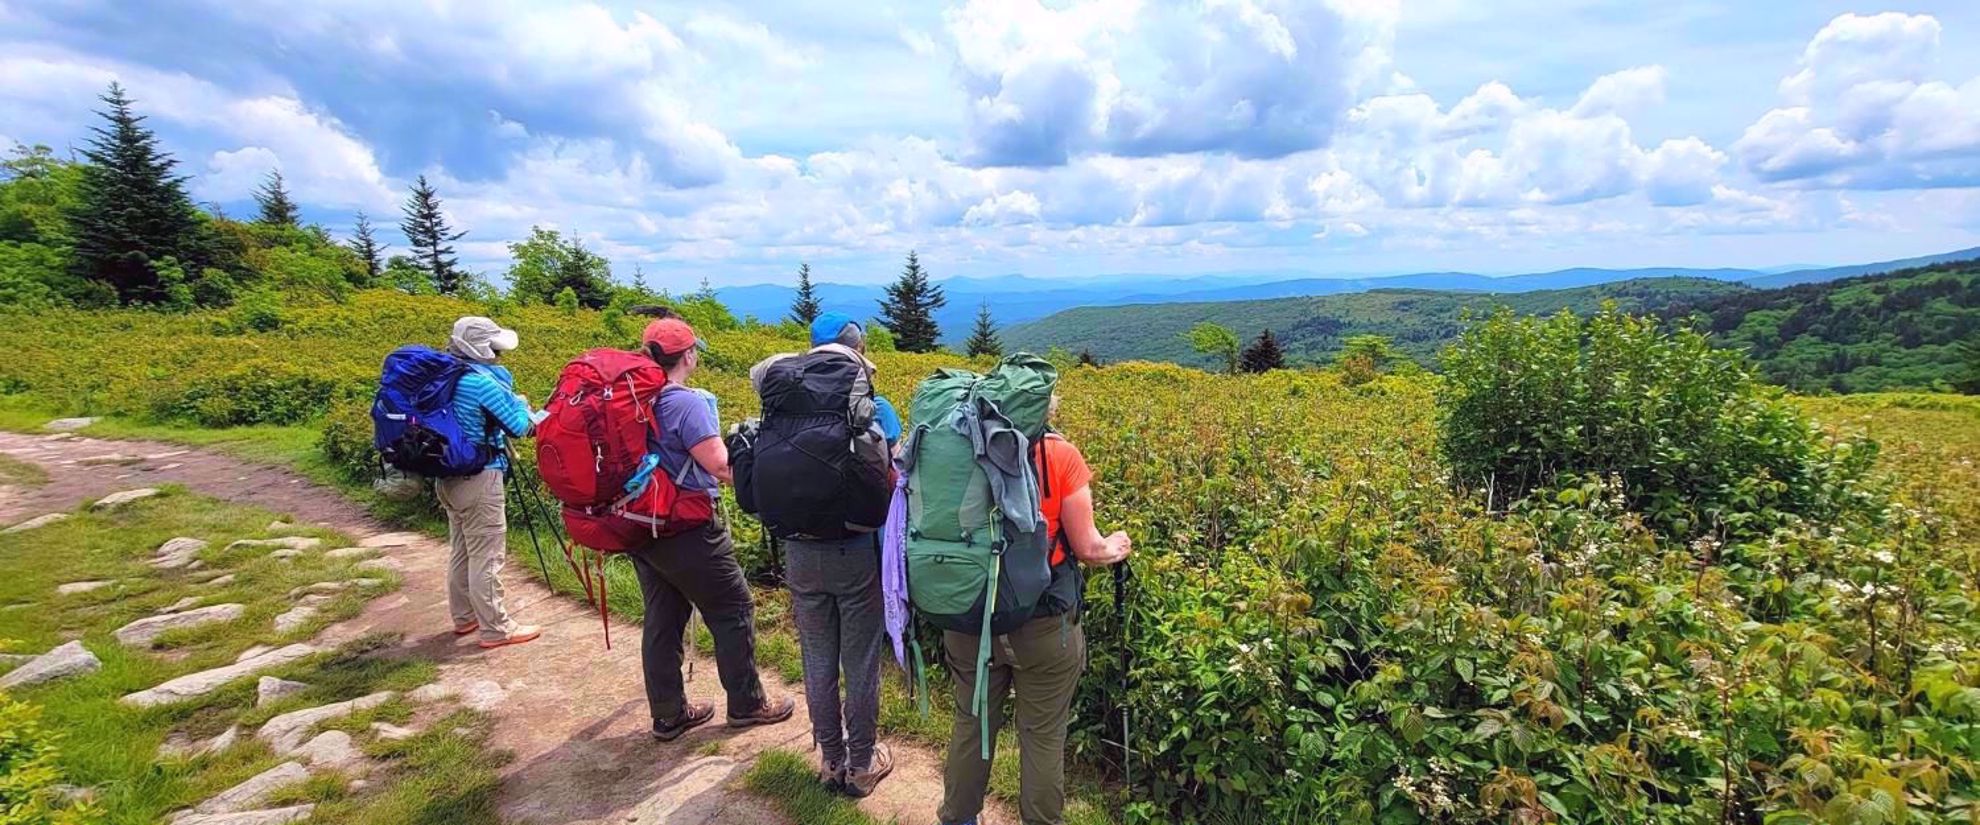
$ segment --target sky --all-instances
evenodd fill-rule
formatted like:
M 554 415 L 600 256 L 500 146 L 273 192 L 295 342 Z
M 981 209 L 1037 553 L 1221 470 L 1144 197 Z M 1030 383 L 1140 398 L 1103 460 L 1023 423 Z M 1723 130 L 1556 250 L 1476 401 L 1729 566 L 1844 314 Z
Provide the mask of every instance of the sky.
M 1775 266 L 1866 262 L 1980 246 L 1980 2 L 1920 0 L 1903 7 L 1806 0 L 1422 0 L 936 0 L 634 3 L 533 0 L 152 0 L 0 0 L 0 147 L 43 143 L 65 151 L 87 140 L 106 85 L 120 81 L 178 160 L 195 199 L 236 216 L 252 215 L 251 190 L 279 168 L 307 218 L 343 236 L 360 209 L 389 226 L 416 175 L 438 187 L 469 266 L 499 280 L 510 244 L 538 225 L 578 237 L 612 262 L 616 277 L 675 287 L 790 281 L 802 260 L 823 280 L 850 283 L 890 280 L 911 248 L 936 277 L 1170 275 L 1289 271 L 1342 275 L 1454 270 L 1499 274 L 1582 266 Z

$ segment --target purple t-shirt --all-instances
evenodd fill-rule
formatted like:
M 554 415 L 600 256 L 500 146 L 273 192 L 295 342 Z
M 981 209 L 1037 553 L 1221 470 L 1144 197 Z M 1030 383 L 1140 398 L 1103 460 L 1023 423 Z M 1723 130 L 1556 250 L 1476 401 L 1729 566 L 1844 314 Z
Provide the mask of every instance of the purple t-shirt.
M 681 390 L 663 391 L 656 403 L 656 414 L 661 427 L 658 439 L 649 439 L 648 449 L 661 457 L 659 470 L 681 481 L 681 486 L 687 489 L 703 489 L 712 496 L 719 494 L 719 482 L 696 462 L 689 451 L 706 439 L 719 437 L 719 424 L 710 405 L 697 392 Z

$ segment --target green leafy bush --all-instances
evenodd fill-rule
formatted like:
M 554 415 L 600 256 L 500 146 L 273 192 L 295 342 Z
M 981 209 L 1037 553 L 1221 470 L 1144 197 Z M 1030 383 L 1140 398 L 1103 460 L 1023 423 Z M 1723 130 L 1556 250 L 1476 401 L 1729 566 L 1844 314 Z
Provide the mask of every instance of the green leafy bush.
M 0 694 L 0 825 L 79 825 L 96 820 L 95 812 L 89 803 L 66 800 L 58 788 L 62 775 L 56 763 L 55 735 L 41 725 L 39 708 Z
M 1541 320 L 1501 311 L 1473 325 L 1443 354 L 1441 448 L 1459 482 L 1486 492 L 1496 504 L 1511 501 L 1563 479 L 1592 474 L 1617 476 L 1630 510 L 1644 513 L 1655 526 L 1680 539 L 1702 534 L 1759 534 L 1798 519 L 1826 519 L 1867 501 L 1862 479 L 1875 458 L 1875 445 L 1862 441 L 1830 440 L 1776 391 L 1758 382 L 1739 353 L 1713 349 L 1704 336 L 1686 328 L 1667 333 L 1656 321 L 1621 314 L 1612 308 L 1584 320 L 1566 312 Z
M 162 419 L 186 421 L 208 427 L 224 427 L 257 424 L 296 424 L 311 421 L 324 414 L 337 399 L 350 396 L 358 389 L 322 374 L 285 361 L 258 360 L 244 363 L 218 375 L 194 378 L 177 395 L 163 399 L 155 413 Z

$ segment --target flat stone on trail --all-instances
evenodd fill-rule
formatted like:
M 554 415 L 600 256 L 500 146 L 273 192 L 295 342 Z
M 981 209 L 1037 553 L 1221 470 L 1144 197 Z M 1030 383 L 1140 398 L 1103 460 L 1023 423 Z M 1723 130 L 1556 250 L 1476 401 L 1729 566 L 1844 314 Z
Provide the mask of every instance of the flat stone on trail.
M 286 532 L 295 530 L 298 526 L 284 520 L 276 520 L 268 524 L 265 530 L 272 533 Z
M 324 557 L 332 560 L 361 559 L 379 555 L 381 551 L 377 548 L 363 547 L 348 547 L 335 549 L 327 552 Z
M 257 686 L 257 707 L 303 691 L 308 689 L 309 685 L 302 683 L 269 676 L 261 676 Z
M 244 604 L 221 604 L 178 613 L 170 613 L 136 620 L 115 631 L 113 635 L 123 644 L 134 646 L 148 646 L 159 636 L 170 630 L 195 627 L 237 620 L 247 612 Z
M 318 595 L 325 595 L 336 594 L 352 588 L 358 586 L 357 580 L 345 580 L 341 581 L 329 581 L 319 582 L 295 588 L 290 591 L 288 596 L 292 599 L 305 594 Z
M 243 662 L 249 659 L 254 658 L 275 649 L 271 646 L 267 645 L 254 645 L 241 652 L 237 657 L 236 662 Z
M 364 756 L 355 745 L 351 736 L 344 731 L 332 730 L 318 734 L 298 749 L 295 755 L 317 769 L 348 770 L 364 763 Z
M 404 564 L 397 559 L 387 558 L 377 558 L 359 562 L 352 569 L 364 571 L 400 571 L 404 570 Z
M 105 454 L 80 458 L 77 463 L 83 466 L 101 466 L 134 464 L 143 461 L 142 457 L 120 453 Z
M 158 495 L 160 491 L 155 488 L 139 488 L 110 494 L 98 500 L 90 506 L 92 510 L 101 510 L 114 508 L 140 500 Z
M 70 513 L 50 513 L 35 517 L 0 530 L 0 535 L 17 533 L 35 529 L 66 520 L 72 517 Z
M 286 549 L 298 551 L 307 551 L 319 548 L 323 543 L 322 539 L 306 537 L 284 537 L 271 539 L 238 540 L 227 545 L 226 550 L 231 551 L 238 549 Z
M 187 596 L 161 610 L 159 614 L 166 614 L 177 613 L 193 607 L 199 604 L 201 597 L 195 596 Z
M 316 806 L 312 803 L 281 808 L 220 814 L 206 814 L 192 813 L 176 816 L 170 820 L 171 825 L 288 825 L 308 819 Z
M 369 709 L 388 702 L 399 695 L 391 690 L 346 701 L 282 714 L 265 722 L 255 736 L 269 745 L 278 755 L 287 756 L 294 754 L 315 726 L 325 722 L 344 718 L 358 711 Z
M 196 560 L 196 554 L 208 546 L 206 541 L 190 537 L 177 537 L 164 542 L 154 553 L 154 559 L 149 563 L 154 567 L 161 569 L 174 569 L 187 567 Z
M 373 722 L 369 728 L 378 739 L 386 741 L 401 741 L 417 736 L 418 730 L 394 725 L 384 722 Z
M 291 548 L 278 548 L 268 555 L 269 557 L 277 560 L 286 561 L 296 558 L 302 555 L 301 551 Z
M 290 633 L 302 627 L 317 616 L 321 611 L 314 605 L 301 605 L 279 615 L 274 620 L 274 629 L 279 633 Z
M 204 583 L 206 586 L 217 587 L 224 587 L 233 583 L 237 575 L 229 573 L 212 579 Z
M 320 652 L 319 648 L 306 644 L 293 644 L 231 665 L 182 676 L 146 690 L 132 693 L 121 698 L 120 702 L 128 706 L 147 707 L 168 704 L 205 695 L 236 679 L 246 677 L 262 670 L 282 666 Z
M 108 580 L 92 580 L 67 583 L 57 586 L 56 591 L 57 595 L 73 595 L 88 592 L 106 587 L 115 582 Z
M 95 424 L 99 419 L 95 417 L 72 417 L 52 420 L 43 425 L 43 429 L 54 432 L 64 433 L 82 429 Z
M 262 804 L 276 792 L 288 786 L 302 782 L 309 778 L 309 771 L 297 762 L 284 762 L 257 775 L 195 806 L 193 814 L 212 814 L 233 813 L 254 808 Z
M 406 546 L 430 540 L 424 534 L 410 532 L 396 532 L 371 536 L 363 539 L 359 542 L 360 546 L 371 548 L 386 548 Z
M 0 677 L 0 690 L 29 686 L 94 672 L 101 668 L 101 661 L 83 646 L 80 641 L 70 641 L 32 660 L 18 668 Z
M 408 698 L 418 703 L 431 703 L 455 698 L 469 708 L 485 712 L 492 710 L 506 700 L 508 692 L 493 680 L 481 679 L 459 686 L 436 682 L 420 687 L 408 694 Z

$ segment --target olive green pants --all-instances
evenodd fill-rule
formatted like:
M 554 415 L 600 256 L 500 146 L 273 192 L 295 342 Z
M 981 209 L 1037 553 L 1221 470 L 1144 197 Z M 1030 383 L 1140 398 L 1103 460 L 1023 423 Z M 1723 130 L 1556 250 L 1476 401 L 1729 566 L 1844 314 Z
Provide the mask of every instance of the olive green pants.
M 1009 635 L 992 638 L 992 658 L 987 672 L 992 740 L 1005 722 L 1004 699 L 1012 697 L 1020 754 L 1020 815 L 1024 825 L 1062 825 L 1065 796 L 1065 750 L 1071 705 L 1086 662 L 1086 641 L 1075 616 L 1036 618 Z M 981 757 L 982 728 L 973 706 L 980 636 L 944 632 L 945 660 L 953 677 L 956 709 L 944 773 L 944 799 L 938 814 L 941 824 L 950 825 L 976 821 L 982 809 L 993 763 Z

